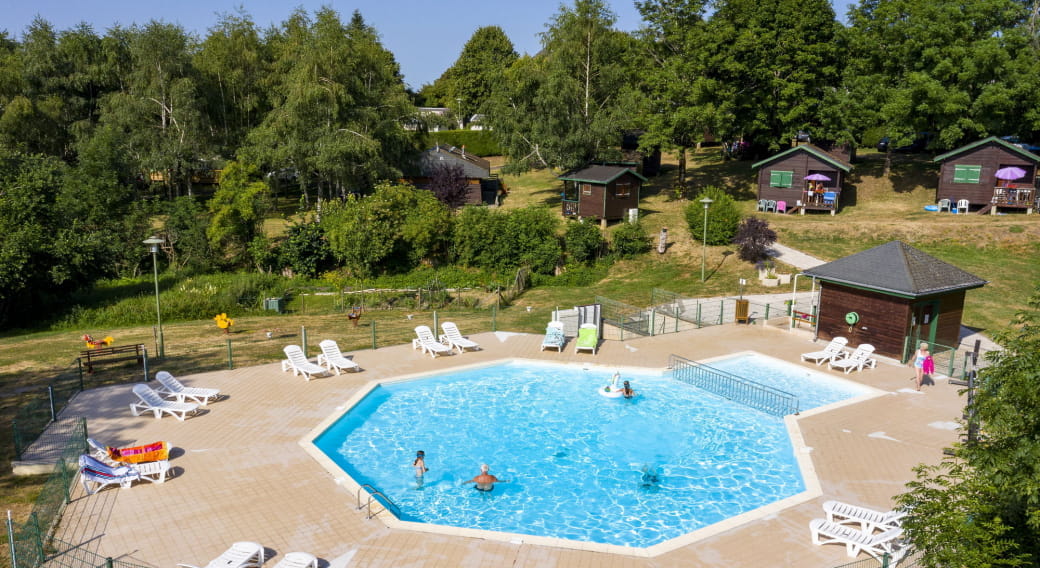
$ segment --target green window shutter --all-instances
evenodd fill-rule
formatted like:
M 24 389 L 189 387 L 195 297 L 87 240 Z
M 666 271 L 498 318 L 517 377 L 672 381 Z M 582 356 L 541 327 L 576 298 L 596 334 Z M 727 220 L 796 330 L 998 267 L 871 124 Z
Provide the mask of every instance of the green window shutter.
M 790 188 L 792 186 L 793 178 L 793 171 L 781 171 L 775 170 L 770 172 L 770 187 Z
M 980 182 L 981 172 L 981 166 L 977 165 L 955 165 L 953 183 L 968 183 L 977 184 Z

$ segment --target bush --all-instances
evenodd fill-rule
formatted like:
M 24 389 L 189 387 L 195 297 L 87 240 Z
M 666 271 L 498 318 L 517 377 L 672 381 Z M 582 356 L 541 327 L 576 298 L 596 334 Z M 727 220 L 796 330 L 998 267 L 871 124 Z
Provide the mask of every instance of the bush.
M 707 215 L 708 221 L 705 244 L 716 246 L 730 244 L 735 236 L 741 215 L 734 201 L 723 189 L 712 186 L 707 186 L 685 208 L 685 215 L 692 237 L 699 242 L 704 236 L 704 206 L 700 201 L 706 197 L 712 199 Z
M 631 223 L 623 222 L 614 231 L 611 244 L 611 252 L 619 258 L 630 258 L 648 252 L 651 247 L 650 240 L 645 230 L 640 223 Z
M 595 260 L 604 242 L 600 229 L 593 223 L 588 223 L 577 221 L 570 221 L 566 229 L 564 239 L 565 249 L 571 261 L 577 263 L 586 263 Z
M 591 265 L 581 264 L 571 264 L 566 266 L 561 274 L 557 276 L 552 276 L 537 274 L 532 275 L 532 284 L 536 286 L 557 287 L 585 287 L 593 285 L 607 276 L 610 264 L 605 260 Z
M 426 135 L 426 147 L 432 147 L 437 144 L 448 146 L 465 147 L 466 152 L 479 156 L 495 156 L 502 155 L 502 150 L 495 140 L 490 131 L 484 130 L 480 131 L 470 130 L 452 130 L 448 131 L 431 132 Z

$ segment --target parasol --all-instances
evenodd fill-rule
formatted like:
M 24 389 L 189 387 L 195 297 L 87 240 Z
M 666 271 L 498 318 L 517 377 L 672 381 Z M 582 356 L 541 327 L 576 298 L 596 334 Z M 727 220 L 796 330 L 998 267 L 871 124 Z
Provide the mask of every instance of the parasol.
M 1024 169 L 1016 167 L 1004 167 L 996 171 L 995 176 L 997 179 L 1006 180 L 1016 180 L 1024 177 L 1027 173 Z
M 804 180 L 817 181 L 829 181 L 832 179 L 827 176 L 819 173 L 815 173 L 805 176 Z M 1025 174 L 1025 172 L 1022 172 L 1023 177 Z

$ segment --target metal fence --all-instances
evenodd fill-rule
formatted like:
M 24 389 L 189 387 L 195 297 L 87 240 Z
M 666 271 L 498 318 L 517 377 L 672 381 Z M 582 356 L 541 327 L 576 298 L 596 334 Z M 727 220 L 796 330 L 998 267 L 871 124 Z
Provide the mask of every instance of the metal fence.
M 622 338 L 626 335 L 636 335 L 645 336 L 651 334 L 650 325 L 650 318 L 648 310 L 627 304 L 601 296 L 596 296 L 594 303 L 601 305 L 601 317 L 604 323 L 617 327 L 620 331 Z
M 79 456 L 87 450 L 86 437 L 86 420 L 81 418 L 75 420 L 68 436 L 60 450 L 60 455 L 55 466 L 34 503 L 31 514 L 24 524 L 15 523 L 8 518 L 6 536 L 6 551 L 10 556 L 10 565 L 14 568 L 35 568 L 41 566 L 47 561 L 53 550 L 50 544 L 50 536 L 70 498 L 71 488 L 76 479 Z
M 921 565 L 921 559 L 923 555 L 920 551 L 911 550 L 902 556 L 896 556 L 885 553 L 879 558 L 868 558 L 836 566 L 833 568 L 914 568 Z
M 981 369 L 990 365 L 987 354 L 991 351 L 980 347 L 977 363 L 972 365 L 973 350 L 936 343 L 930 343 L 930 349 L 936 372 L 957 379 L 965 379 L 972 369 Z M 919 340 L 912 336 L 906 336 L 905 341 L 903 362 L 906 363 L 915 351 Z
M 676 355 L 670 355 L 669 366 L 672 370 L 673 378 L 758 410 L 781 417 L 790 414 L 797 414 L 799 410 L 798 398 L 794 395 L 778 389 L 692 361 Z

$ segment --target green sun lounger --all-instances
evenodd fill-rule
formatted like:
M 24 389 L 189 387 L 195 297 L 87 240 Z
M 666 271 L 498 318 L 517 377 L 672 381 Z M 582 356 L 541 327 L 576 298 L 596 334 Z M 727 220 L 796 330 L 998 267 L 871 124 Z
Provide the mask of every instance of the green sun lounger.
M 598 335 L 598 326 L 595 324 L 587 323 L 581 325 L 578 331 L 577 339 L 575 343 L 575 352 L 577 353 L 583 350 L 591 351 L 595 355 L 598 345 L 599 338 Z

